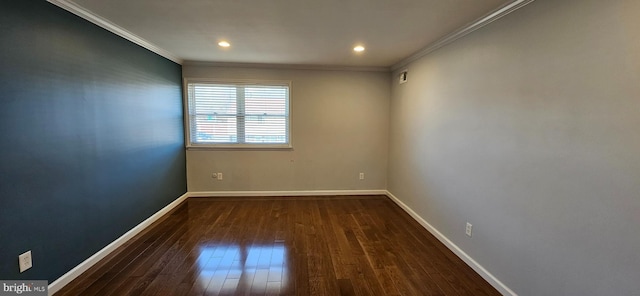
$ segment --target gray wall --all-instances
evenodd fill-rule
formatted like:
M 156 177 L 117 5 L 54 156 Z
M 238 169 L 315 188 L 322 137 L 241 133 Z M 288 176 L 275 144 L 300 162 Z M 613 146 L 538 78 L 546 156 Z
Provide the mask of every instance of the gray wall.
M 390 82 L 388 73 L 379 72 L 365 72 L 244 68 L 222 68 L 199 65 L 186 65 L 183 70 L 183 77 L 194 78 L 291 80 L 291 122 L 293 150 L 258 151 L 254 150 L 187 150 L 188 191 L 253 191 L 312 190 L 355 190 L 386 189 L 386 184 Z M 212 180 L 212 172 L 223 172 L 223 181 Z M 358 180 L 359 172 L 365 172 L 365 180 Z
M 11 0 L 0 3 L 0 171 L 0 279 L 37 279 L 53 281 L 186 192 L 185 156 L 182 125 L 181 70 L 180 66 L 94 25 L 43 0 Z M 32 249 L 33 268 L 21 274 L 18 269 L 18 255 Z
M 524 8 L 409 65 L 408 84 L 392 84 L 391 121 L 388 189 L 519 295 L 640 295 L 640 95 L 640 1 L 567 0 L 563 1 L 538 0 Z M 474 237 L 469 239 L 464 233 L 466 220 L 474 224 Z

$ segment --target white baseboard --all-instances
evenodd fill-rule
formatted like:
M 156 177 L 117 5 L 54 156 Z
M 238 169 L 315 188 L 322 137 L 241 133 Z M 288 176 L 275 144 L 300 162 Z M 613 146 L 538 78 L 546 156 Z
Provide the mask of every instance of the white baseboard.
M 248 197 L 259 196 L 329 196 L 344 195 L 348 196 L 367 195 L 386 195 L 439 240 L 500 292 L 504 295 L 517 296 L 517 294 L 511 290 L 461 249 L 404 203 L 387 190 L 313 190 L 311 191 L 215 191 L 187 192 L 133 228 L 56 280 L 48 286 L 49 291 L 49 295 L 53 295 L 77 277 L 129 240 L 166 214 L 189 197 L 239 197 L 244 196 Z
M 387 191 L 383 189 L 378 190 L 319 190 L 297 191 L 210 191 L 188 192 L 188 197 L 244 197 L 267 196 L 330 196 L 345 195 L 349 196 L 360 195 L 386 195 Z
M 245 196 L 249 197 L 254 196 L 311 196 L 354 195 L 387 195 L 387 190 L 379 189 L 381 190 L 328 190 L 306 191 L 222 191 L 200 192 L 187 192 L 130 230 L 96 253 L 63 275 L 48 286 L 49 295 L 53 295 L 73 280 L 112 252 L 156 221 L 184 201 L 189 197 L 228 197 Z
M 84 261 L 63 275 L 48 286 L 49 295 L 52 295 L 57 292 L 77 277 L 129 240 L 149 226 L 188 198 L 188 193 L 186 193 L 181 196 L 139 224 L 118 238 Z
M 503 283 L 490 273 L 482 266 L 471 257 L 425 220 L 408 206 L 391 193 L 388 190 L 385 194 L 420 224 L 432 234 L 449 249 L 466 263 L 475 271 L 495 288 L 503 295 L 516 296 L 518 295 L 510 289 Z

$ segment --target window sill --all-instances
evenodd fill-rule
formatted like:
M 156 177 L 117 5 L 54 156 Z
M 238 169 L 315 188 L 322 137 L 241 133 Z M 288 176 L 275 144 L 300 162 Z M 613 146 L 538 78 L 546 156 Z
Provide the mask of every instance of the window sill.
M 276 151 L 289 150 L 293 150 L 292 145 L 277 145 L 279 144 L 271 145 L 251 145 L 233 144 L 228 145 L 190 145 L 186 146 L 186 150 L 192 150 L 196 151 L 205 150 L 235 150 L 240 151 L 244 150 L 261 151 L 269 151 L 273 150 Z

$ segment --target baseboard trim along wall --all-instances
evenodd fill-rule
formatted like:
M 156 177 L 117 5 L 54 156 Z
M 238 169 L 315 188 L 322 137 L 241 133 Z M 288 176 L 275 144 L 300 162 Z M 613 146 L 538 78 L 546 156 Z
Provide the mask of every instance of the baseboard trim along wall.
M 141 232 L 181 203 L 190 197 L 234 197 L 245 196 L 249 197 L 254 196 L 323 196 L 346 195 L 386 195 L 387 190 L 329 190 L 307 191 L 222 191 L 200 192 L 187 192 L 130 230 L 96 253 L 53 282 L 48 287 L 49 295 L 53 295 L 77 277 L 86 271 L 98 262 L 114 251 L 136 235 Z
M 77 277 L 86 271 L 101 260 L 148 227 L 153 223 L 169 212 L 188 198 L 188 193 L 185 193 L 169 204 L 118 238 L 87 259 L 53 282 L 48 287 L 49 295 L 52 295 L 61 289 Z
M 386 195 L 387 191 L 383 189 L 377 190 L 319 190 L 297 191 L 213 191 L 191 192 L 188 193 L 189 197 L 244 197 L 267 196 L 273 197 L 274 196 L 339 196 L 344 195 L 348 196 L 361 195 Z
M 510 289 L 503 283 L 494 276 L 445 236 L 409 207 L 388 191 L 385 194 L 394 202 L 406 212 L 455 254 L 471 267 L 475 271 L 495 288 L 503 295 L 518 296 L 515 292 Z
M 456 245 L 409 207 L 388 191 L 380 189 L 381 190 L 320 190 L 298 191 L 215 191 L 187 192 L 127 232 L 59 278 L 49 285 L 49 295 L 52 295 L 118 248 L 136 235 L 141 232 L 181 203 L 190 197 L 244 197 L 267 196 L 334 196 L 385 195 L 387 196 L 460 258 L 486 280 L 503 295 L 519 296 L 505 285 Z

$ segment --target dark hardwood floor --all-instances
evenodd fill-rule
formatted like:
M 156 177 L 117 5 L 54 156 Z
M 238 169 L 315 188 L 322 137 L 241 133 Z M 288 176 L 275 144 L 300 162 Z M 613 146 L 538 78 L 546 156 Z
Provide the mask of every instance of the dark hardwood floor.
M 389 199 L 383 196 L 360 197 L 208 198 L 190 198 L 165 217 L 124 245 L 61 290 L 55 295 L 301 295 L 500 295 L 497 291 Z

